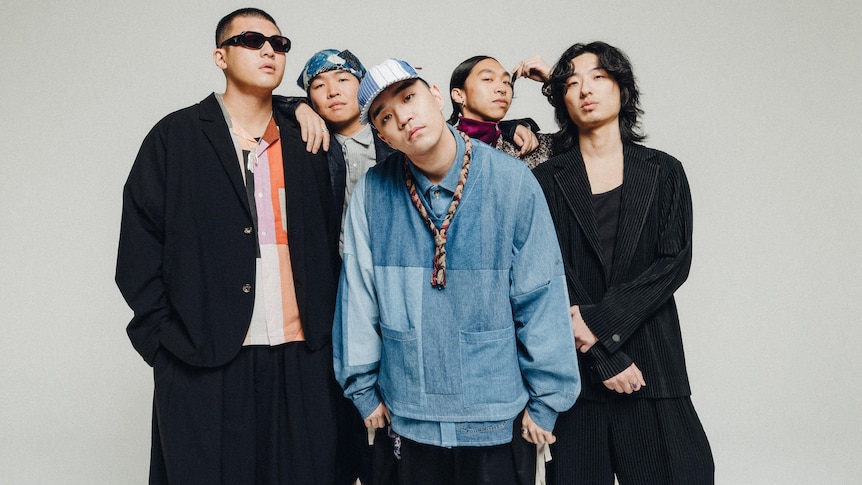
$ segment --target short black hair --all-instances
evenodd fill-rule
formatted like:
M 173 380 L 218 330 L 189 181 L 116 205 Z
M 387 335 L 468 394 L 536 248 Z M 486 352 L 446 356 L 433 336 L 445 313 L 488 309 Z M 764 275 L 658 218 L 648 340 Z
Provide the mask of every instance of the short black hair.
M 577 43 L 568 48 L 561 56 L 553 68 L 548 82 L 544 84 L 542 91 L 554 109 L 555 117 L 560 131 L 554 135 L 555 146 L 560 147 L 560 150 L 567 150 L 577 143 L 578 129 L 570 117 L 564 99 L 567 87 L 567 82 L 573 71 L 572 60 L 585 53 L 591 53 L 597 55 L 599 64 L 618 85 L 620 90 L 620 106 L 619 123 L 622 141 L 628 143 L 644 141 L 646 137 L 641 128 L 639 118 L 644 113 L 640 106 L 640 95 L 630 60 L 621 50 L 602 41 L 597 41 L 586 44 Z
M 215 37 L 216 47 L 218 48 L 223 41 L 227 31 L 232 21 L 238 17 L 250 17 L 261 18 L 270 22 L 280 31 L 273 17 L 264 11 L 256 8 L 241 8 L 223 17 L 216 26 Z

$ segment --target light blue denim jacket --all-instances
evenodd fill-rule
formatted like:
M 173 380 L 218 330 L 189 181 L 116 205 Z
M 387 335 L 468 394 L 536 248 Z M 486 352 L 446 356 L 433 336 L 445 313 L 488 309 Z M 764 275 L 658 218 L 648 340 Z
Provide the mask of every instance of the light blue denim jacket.
M 364 418 L 383 401 L 389 410 L 395 432 L 417 442 L 441 446 L 485 446 L 510 442 L 513 418 L 526 407 L 534 421 L 545 430 L 552 430 L 558 413 L 570 408 L 579 394 L 580 386 L 563 266 L 555 232 L 542 191 L 526 164 L 473 139 L 472 161 L 462 199 L 450 226 L 447 243 L 447 285 L 443 290 L 430 286 L 434 246 L 430 232 L 410 200 L 404 179 L 403 154 L 397 153 L 370 170 L 354 189 L 344 226 L 344 255 L 333 333 L 335 375 Z M 455 162 L 443 181 L 459 174 L 466 144 L 453 132 L 459 148 Z M 423 194 L 419 195 L 438 228 L 443 218 L 436 218 Z M 420 192 L 428 179 L 417 177 Z

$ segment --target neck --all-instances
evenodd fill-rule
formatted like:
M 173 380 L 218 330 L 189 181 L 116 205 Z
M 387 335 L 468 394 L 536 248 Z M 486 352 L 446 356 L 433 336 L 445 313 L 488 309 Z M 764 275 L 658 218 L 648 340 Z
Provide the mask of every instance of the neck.
M 222 98 L 225 106 L 233 119 L 254 136 L 262 136 L 267 126 L 272 115 L 272 96 L 271 92 L 266 95 L 255 95 L 228 88 Z
M 464 115 L 459 118 L 458 129 L 462 131 L 472 138 L 475 138 L 488 144 L 494 146 L 501 133 L 497 121 L 489 121 L 472 118 Z
M 447 127 L 445 131 L 438 142 L 430 152 L 419 154 L 406 154 L 412 163 L 434 184 L 441 182 L 454 163 L 457 152 L 457 144 L 453 134 Z
M 364 125 L 361 124 L 358 117 L 346 123 L 339 124 L 333 123 L 331 127 L 332 131 L 340 135 L 347 137 L 351 137 L 357 134 L 362 130 Z
M 616 155 L 622 152 L 623 145 L 618 125 L 604 127 L 600 129 L 580 131 L 578 136 L 580 149 L 584 158 L 588 158 L 601 159 Z

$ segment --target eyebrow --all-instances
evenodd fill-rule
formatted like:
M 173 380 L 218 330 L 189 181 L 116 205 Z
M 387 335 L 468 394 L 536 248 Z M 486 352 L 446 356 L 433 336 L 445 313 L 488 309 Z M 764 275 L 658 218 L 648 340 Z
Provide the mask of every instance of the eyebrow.
M 482 74 L 486 73 L 490 74 L 494 74 L 498 73 L 495 70 L 491 69 L 483 69 L 477 74 Z M 511 74 L 507 71 L 504 70 L 502 74 L 503 76 L 510 77 L 511 79 Z
M 597 70 L 601 70 L 605 71 L 607 70 L 603 67 L 601 66 L 597 66 L 587 70 L 587 72 L 592 72 Z M 573 70 L 571 75 L 569 76 L 573 76 L 580 73 L 578 73 L 578 72 Z
M 393 95 L 396 95 L 407 89 L 419 80 L 414 78 L 415 79 L 411 79 L 403 81 L 394 89 Z M 383 105 L 378 105 L 372 112 L 372 119 L 375 119 L 383 109 Z

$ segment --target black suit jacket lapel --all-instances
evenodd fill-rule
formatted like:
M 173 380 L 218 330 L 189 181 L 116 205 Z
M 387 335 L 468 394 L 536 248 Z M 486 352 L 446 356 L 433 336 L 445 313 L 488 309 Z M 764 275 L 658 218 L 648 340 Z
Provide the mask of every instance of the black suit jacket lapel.
M 650 161 L 652 155 L 648 149 L 634 144 L 625 144 L 624 149 L 624 182 L 622 187 L 621 204 L 613 266 L 610 283 L 612 286 L 626 271 L 636 250 L 639 238 L 655 195 L 659 169 L 658 165 Z
M 221 108 L 213 93 L 200 103 L 200 117 L 203 132 L 212 146 L 233 186 L 238 197 L 247 211 L 251 215 L 240 166 L 234 145 Z
M 565 202 L 587 239 L 591 248 L 602 261 L 602 251 L 598 233 L 597 224 L 591 198 L 591 190 L 582 155 L 578 149 L 574 149 L 561 156 L 558 162 L 560 169 L 554 175 L 555 182 L 562 195 Z

